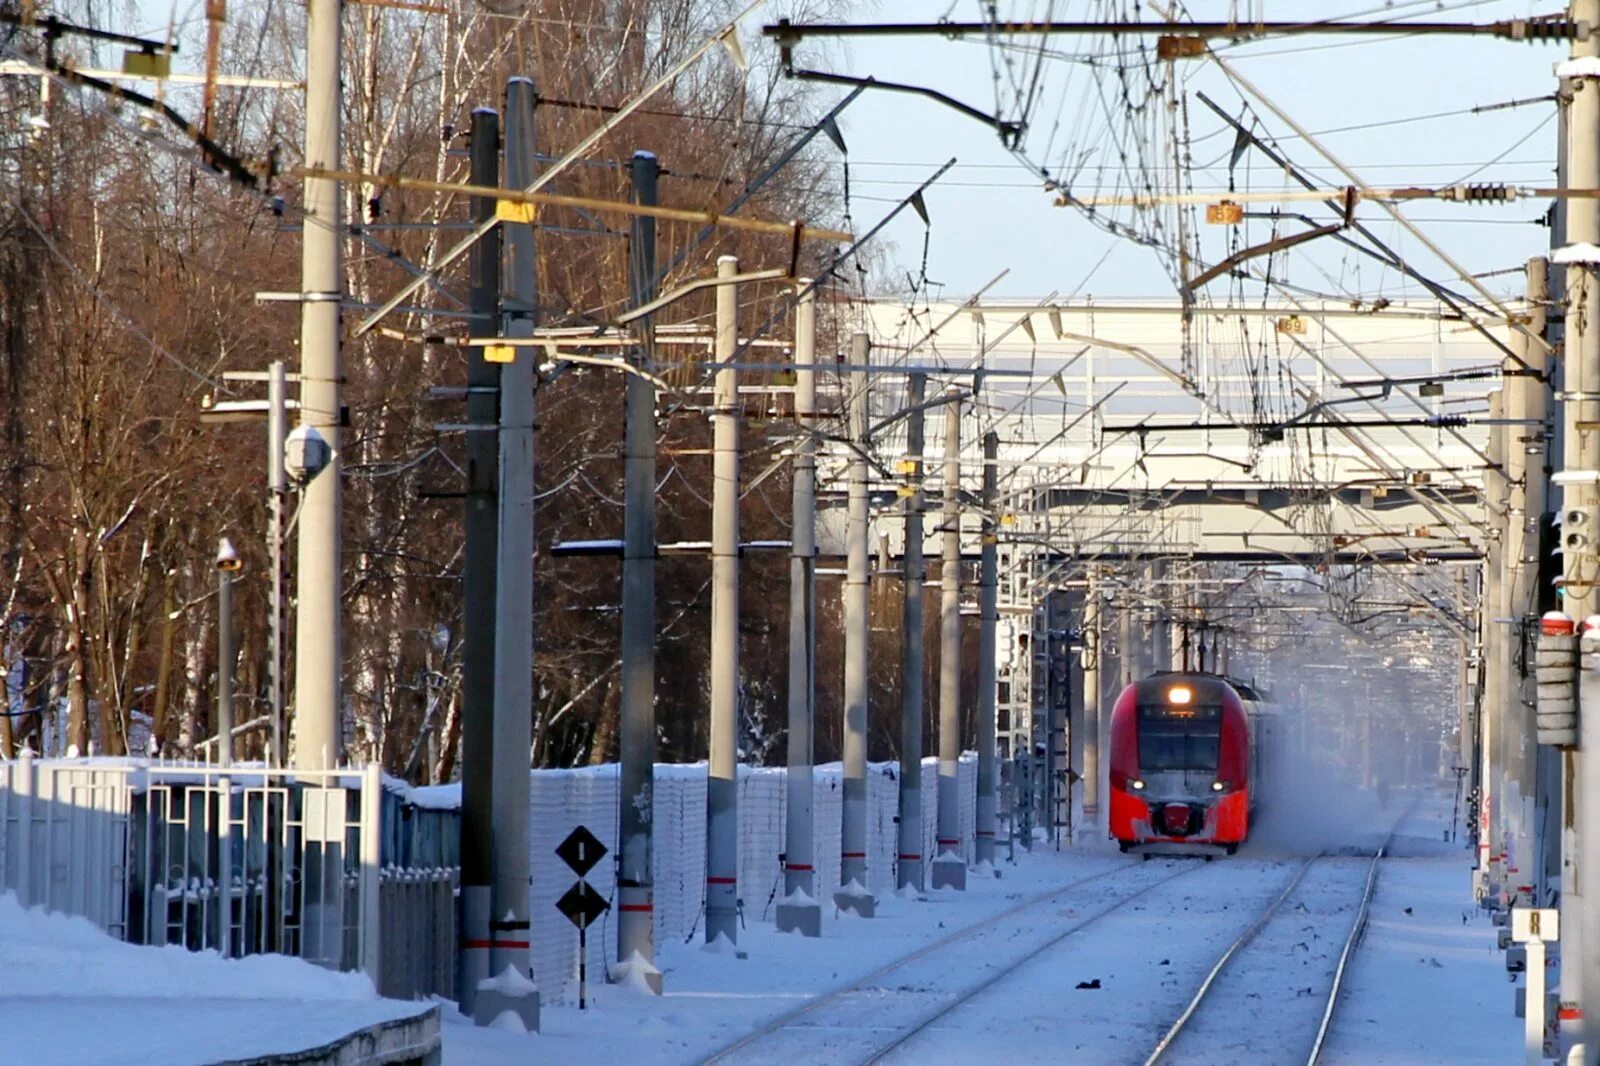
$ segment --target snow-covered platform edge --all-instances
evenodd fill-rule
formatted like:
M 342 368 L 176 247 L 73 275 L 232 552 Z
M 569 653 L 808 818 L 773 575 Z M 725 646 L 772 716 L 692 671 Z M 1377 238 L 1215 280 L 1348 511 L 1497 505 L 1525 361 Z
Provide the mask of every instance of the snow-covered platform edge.
M 411 1066 L 439 1066 L 441 1060 L 440 1013 L 438 1005 L 419 1005 L 419 1014 L 371 1025 L 320 1047 L 306 1050 L 227 1060 L 216 1066 Z

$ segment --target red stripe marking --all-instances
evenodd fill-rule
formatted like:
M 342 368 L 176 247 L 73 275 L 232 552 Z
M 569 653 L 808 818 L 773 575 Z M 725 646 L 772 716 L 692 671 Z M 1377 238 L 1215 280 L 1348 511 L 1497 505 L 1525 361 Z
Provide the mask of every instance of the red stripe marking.
M 531 944 L 527 941 L 495 940 L 466 940 L 461 945 L 467 949 L 488 949 L 497 948 L 528 949 Z
M 909 854 L 902 854 L 898 855 L 898 858 L 903 861 L 910 860 L 920 860 L 922 856 L 920 853 L 911 853 Z
M 654 909 L 652 904 L 622 904 L 619 909 L 624 912 L 650 912 Z
M 1533 886 L 1529 885 L 1518 886 L 1518 891 L 1524 893 L 1531 893 L 1533 890 Z
M 863 859 L 867 856 L 865 852 L 843 852 L 840 856 L 844 859 Z
M 962 841 L 958 838 L 956 839 L 938 839 L 937 844 L 941 846 L 948 845 L 960 845 Z
M 1558 1011 L 1558 1020 L 1565 1021 L 1581 1020 L 1584 1015 L 1582 1008 L 1562 1006 Z
M 708 876 L 706 879 L 707 884 L 722 885 L 732 885 L 737 883 L 737 877 L 718 877 Z
M 977 830 L 976 835 L 980 837 L 994 837 L 995 833 L 992 831 Z
M 813 866 L 809 864 L 787 864 L 785 869 L 792 871 L 804 872 L 814 870 Z

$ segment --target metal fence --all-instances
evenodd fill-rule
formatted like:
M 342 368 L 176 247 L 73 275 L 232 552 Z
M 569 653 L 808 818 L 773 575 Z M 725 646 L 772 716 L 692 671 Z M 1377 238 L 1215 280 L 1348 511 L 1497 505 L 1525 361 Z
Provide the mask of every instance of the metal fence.
M 457 868 L 411 868 L 388 866 L 383 868 L 380 889 L 380 921 L 387 934 L 381 941 L 378 993 L 389 998 L 418 999 L 434 995 L 455 998 Z
M 15 762 L 0 762 L 0 886 L 16 893 L 23 904 L 85 917 L 112 935 L 138 944 L 177 945 L 234 956 L 272 952 L 298 956 L 326 967 L 367 972 L 381 993 L 408 998 L 453 990 L 454 872 L 426 843 L 444 834 L 420 830 L 427 817 L 412 819 L 399 798 L 386 793 L 378 769 L 316 772 L 109 760 L 34 760 L 26 753 Z

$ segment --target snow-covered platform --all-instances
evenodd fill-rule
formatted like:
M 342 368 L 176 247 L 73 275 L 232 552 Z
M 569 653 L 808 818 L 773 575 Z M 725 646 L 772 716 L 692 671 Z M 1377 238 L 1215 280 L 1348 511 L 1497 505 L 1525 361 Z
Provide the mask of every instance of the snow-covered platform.
M 3 1060 L 67 1066 L 102 1066 L 113 1063 L 211 1064 L 216 1063 L 293 1063 L 305 1066 L 345 1066 L 437 1062 L 439 1053 L 439 1013 L 433 1004 L 379 999 L 365 975 L 335 973 L 286 956 L 255 956 L 234 961 L 177 947 L 142 947 L 115 940 L 84 920 L 22 908 L 13 895 L 0 895 L 0 1003 L 6 1004 Z

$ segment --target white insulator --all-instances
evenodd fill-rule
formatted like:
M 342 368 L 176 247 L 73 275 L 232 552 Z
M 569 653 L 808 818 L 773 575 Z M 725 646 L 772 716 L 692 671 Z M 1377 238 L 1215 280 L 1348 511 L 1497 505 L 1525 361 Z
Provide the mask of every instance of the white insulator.
M 1563 747 L 1576 747 L 1578 732 L 1578 689 L 1579 639 L 1574 635 L 1542 632 L 1538 639 L 1536 657 L 1537 698 L 1536 711 L 1537 743 Z M 1593 647 L 1600 647 L 1600 642 L 1585 640 L 1586 653 Z

